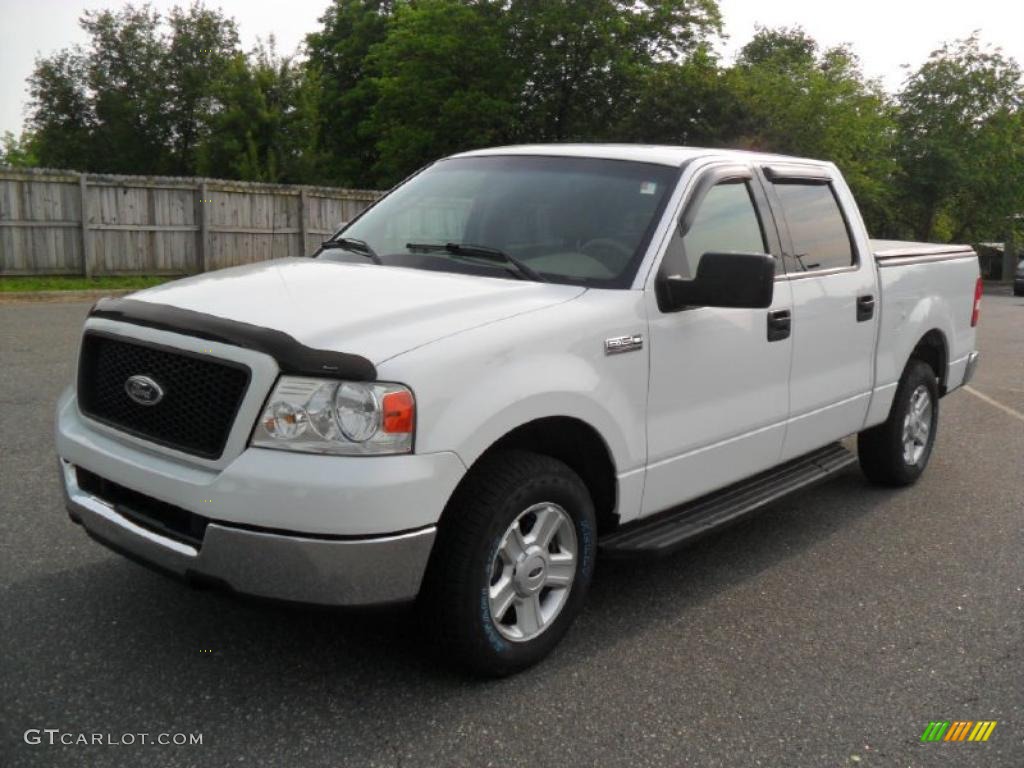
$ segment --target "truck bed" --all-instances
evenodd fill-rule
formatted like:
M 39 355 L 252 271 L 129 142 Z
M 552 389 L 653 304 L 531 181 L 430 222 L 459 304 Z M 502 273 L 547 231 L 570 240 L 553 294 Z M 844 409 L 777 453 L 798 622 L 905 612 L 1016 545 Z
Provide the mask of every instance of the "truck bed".
M 976 253 L 970 246 L 884 240 L 869 240 L 878 268 L 879 291 L 882 299 L 877 353 L 876 388 L 867 425 L 884 420 L 906 361 L 914 347 L 920 342 L 922 329 L 936 329 L 943 341 L 945 370 L 940 379 L 942 391 L 954 389 L 962 383 L 968 358 L 975 346 L 975 336 L 971 318 L 979 270 Z

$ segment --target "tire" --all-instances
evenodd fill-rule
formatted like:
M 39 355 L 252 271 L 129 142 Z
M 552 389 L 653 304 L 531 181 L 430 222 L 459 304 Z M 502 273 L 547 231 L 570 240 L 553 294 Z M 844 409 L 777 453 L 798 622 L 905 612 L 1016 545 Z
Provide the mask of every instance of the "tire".
M 916 482 L 926 467 L 932 451 L 938 428 L 939 416 L 938 383 L 934 372 L 928 364 L 918 359 L 910 359 L 897 388 L 888 419 L 883 423 L 858 434 L 858 455 L 861 468 L 866 477 L 875 483 L 892 486 L 907 486 Z M 926 434 L 922 434 L 922 422 L 927 419 Z M 926 404 L 923 395 L 927 396 Z
M 445 512 L 420 596 L 420 615 L 447 660 L 480 676 L 499 677 L 519 671 L 539 662 L 555 647 L 580 611 L 593 576 L 596 553 L 596 526 L 593 502 L 582 480 L 565 464 L 551 457 L 518 450 L 507 450 L 483 457 L 458 488 Z M 537 537 L 551 533 L 551 544 L 545 548 Z

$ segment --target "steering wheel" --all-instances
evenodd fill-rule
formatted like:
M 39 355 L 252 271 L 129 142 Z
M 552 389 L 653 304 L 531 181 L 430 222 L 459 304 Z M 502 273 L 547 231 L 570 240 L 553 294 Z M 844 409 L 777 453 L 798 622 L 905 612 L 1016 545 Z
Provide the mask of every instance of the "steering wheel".
M 592 239 L 584 243 L 579 247 L 579 251 L 602 264 L 614 273 L 618 273 L 633 255 L 633 251 L 621 242 L 612 238 L 602 237 Z

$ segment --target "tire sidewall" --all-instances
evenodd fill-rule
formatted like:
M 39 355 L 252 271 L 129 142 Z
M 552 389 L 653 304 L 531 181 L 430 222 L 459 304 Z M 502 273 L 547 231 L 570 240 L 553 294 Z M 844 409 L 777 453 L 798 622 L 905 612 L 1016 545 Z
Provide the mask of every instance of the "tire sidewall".
M 476 554 L 475 626 L 474 633 L 481 648 L 493 659 L 494 667 L 502 671 L 513 671 L 530 665 L 548 653 L 557 644 L 581 609 L 594 573 L 596 553 L 596 525 L 592 501 L 582 482 L 572 476 L 551 473 L 534 477 L 506 498 L 498 513 L 494 514 Z M 578 552 L 576 573 L 568 598 L 553 623 L 538 636 L 528 641 L 511 641 L 498 632 L 490 610 L 489 591 L 492 566 L 503 536 L 513 521 L 529 507 L 542 502 L 551 502 L 559 505 L 568 513 L 574 525 Z
M 897 394 L 897 402 L 898 410 L 893 414 L 895 418 L 892 432 L 894 439 L 893 451 L 896 464 L 907 481 L 914 481 L 922 474 L 930 459 L 937 435 L 939 422 L 939 401 L 938 384 L 934 373 L 928 365 L 920 361 L 913 361 L 909 367 Z M 904 420 L 909 410 L 912 394 L 922 385 L 927 388 L 932 412 L 931 425 L 925 449 L 916 463 L 908 464 L 904 458 L 902 433 Z

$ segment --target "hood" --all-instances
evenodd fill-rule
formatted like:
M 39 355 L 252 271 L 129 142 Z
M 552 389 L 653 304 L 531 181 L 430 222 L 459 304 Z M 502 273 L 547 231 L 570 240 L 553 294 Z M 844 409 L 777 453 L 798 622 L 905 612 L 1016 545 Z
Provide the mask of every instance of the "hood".
M 270 261 L 216 271 L 183 279 L 132 294 L 131 299 L 172 306 L 282 331 L 309 347 L 360 355 L 377 364 L 406 351 L 459 332 L 570 300 L 584 292 L 586 288 L 367 264 L 354 264 L 296 258 Z

